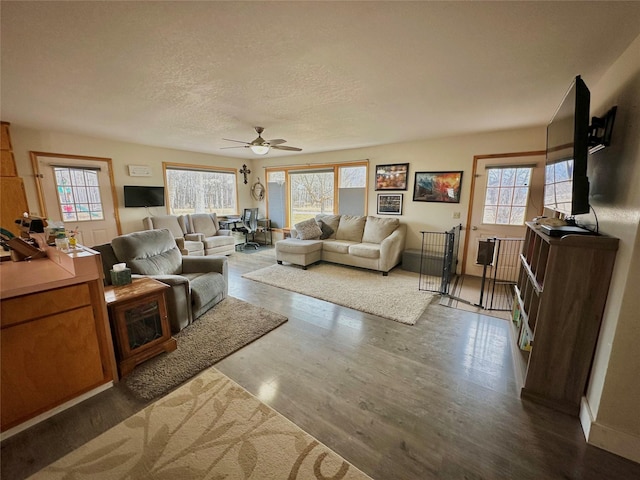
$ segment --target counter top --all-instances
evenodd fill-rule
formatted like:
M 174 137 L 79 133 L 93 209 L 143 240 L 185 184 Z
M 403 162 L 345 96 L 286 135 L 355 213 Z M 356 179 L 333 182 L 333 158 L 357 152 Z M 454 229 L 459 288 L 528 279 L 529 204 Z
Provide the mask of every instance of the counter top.
M 97 252 L 83 246 L 79 246 L 67 252 L 63 252 L 47 246 L 47 258 L 19 262 L 7 261 L 0 262 L 0 299 L 5 299 L 52 289 L 101 278 L 102 272 Z

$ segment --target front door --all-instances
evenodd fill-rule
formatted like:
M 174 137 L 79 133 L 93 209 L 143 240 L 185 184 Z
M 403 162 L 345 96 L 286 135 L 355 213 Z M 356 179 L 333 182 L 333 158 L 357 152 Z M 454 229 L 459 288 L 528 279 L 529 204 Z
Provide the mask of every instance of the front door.
M 31 152 L 32 165 L 36 174 L 38 190 L 43 216 L 55 222 L 62 222 L 66 231 L 78 231 L 76 237 L 79 244 L 90 246 L 107 243 L 120 234 L 120 229 L 116 203 L 113 196 L 113 183 L 111 159 L 106 158 L 75 156 L 36 152 Z
M 484 240 L 490 238 L 523 238 L 526 230 L 524 223 L 541 214 L 543 206 L 544 165 L 545 153 L 540 151 L 508 154 L 474 156 L 474 175 L 472 183 L 472 203 L 469 211 L 464 249 L 463 274 L 481 277 L 484 269 L 483 256 L 483 248 L 491 247 Z

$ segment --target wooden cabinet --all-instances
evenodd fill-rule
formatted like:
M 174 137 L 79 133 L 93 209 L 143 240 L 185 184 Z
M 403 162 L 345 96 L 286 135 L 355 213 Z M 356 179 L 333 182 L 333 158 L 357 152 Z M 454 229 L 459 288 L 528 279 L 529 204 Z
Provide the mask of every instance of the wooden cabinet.
M 0 170 L 0 227 L 10 231 L 15 235 L 19 235 L 20 231 L 14 220 L 22 217 L 23 213 L 29 211 L 23 179 L 17 176 L 17 170 L 13 153 L 13 149 L 10 134 L 9 123 L 0 121 L 1 145 Z
M 543 233 L 532 224 L 528 224 L 521 259 L 521 264 L 516 290 L 514 333 L 521 346 L 527 348 L 526 336 L 530 341 L 530 352 L 521 351 L 516 357 L 516 368 L 520 368 L 523 379 L 521 396 L 571 414 L 578 414 L 581 398 L 584 393 L 597 341 L 618 245 L 618 239 L 596 235 L 569 235 L 562 237 L 551 237 Z
M 121 377 L 126 376 L 136 365 L 149 359 L 164 351 L 169 352 L 175 350 L 177 346 L 176 340 L 171 335 L 166 306 L 164 292 L 170 286 L 150 278 L 138 278 L 133 280 L 131 284 L 120 286 L 110 286 L 105 288 L 105 299 L 109 309 L 112 333 L 115 340 L 119 368 Z
M 55 408 L 61 408 L 74 402 L 79 397 L 88 396 L 111 384 L 115 374 L 115 364 L 101 277 L 102 272 L 99 255 L 80 250 L 72 259 L 68 254 L 56 261 L 46 258 L 23 262 L 0 262 L 1 289 L 0 318 L 1 421 L 0 428 L 3 432 L 37 416 L 49 414 Z

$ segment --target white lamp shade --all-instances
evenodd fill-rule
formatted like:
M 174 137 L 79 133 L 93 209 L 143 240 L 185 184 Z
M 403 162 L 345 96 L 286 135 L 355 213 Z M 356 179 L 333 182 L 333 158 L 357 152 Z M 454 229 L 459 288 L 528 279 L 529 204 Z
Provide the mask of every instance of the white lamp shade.
M 260 155 L 264 155 L 268 153 L 270 149 L 271 148 L 267 145 L 250 145 L 250 148 L 254 154 Z

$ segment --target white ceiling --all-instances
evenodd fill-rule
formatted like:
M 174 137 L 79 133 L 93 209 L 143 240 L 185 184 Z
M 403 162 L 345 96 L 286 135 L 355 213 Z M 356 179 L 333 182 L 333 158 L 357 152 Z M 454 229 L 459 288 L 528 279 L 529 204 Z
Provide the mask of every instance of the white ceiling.
M 18 125 L 228 156 L 250 157 L 248 148 L 220 149 L 234 144 L 222 138 L 250 141 L 256 137 L 253 126 L 265 126 L 264 138 L 283 138 L 306 153 L 336 150 L 476 132 L 542 125 L 549 121 L 574 76 L 580 73 L 588 85 L 596 84 L 604 72 L 640 32 L 640 2 L 150 2 L 1 2 L 1 119 Z M 272 151 L 269 156 L 290 156 L 296 153 Z

